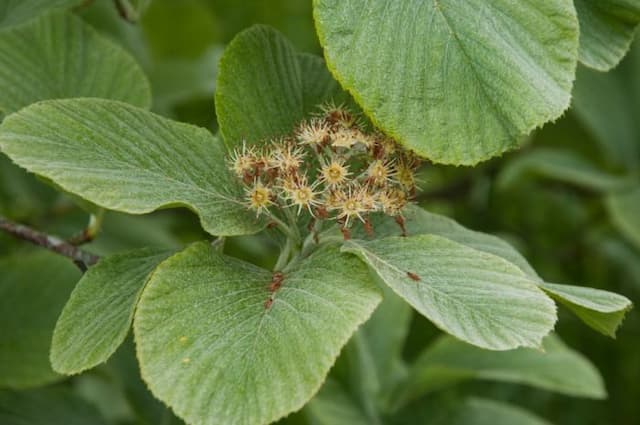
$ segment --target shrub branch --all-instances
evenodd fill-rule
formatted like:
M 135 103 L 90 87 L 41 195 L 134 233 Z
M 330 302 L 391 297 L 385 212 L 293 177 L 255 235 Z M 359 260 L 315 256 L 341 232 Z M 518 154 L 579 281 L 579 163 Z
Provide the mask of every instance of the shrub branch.
M 72 260 L 82 271 L 86 271 L 88 267 L 98 262 L 100 257 L 85 251 L 62 239 L 36 230 L 24 225 L 11 221 L 0 215 L 0 229 L 15 237 L 15 238 L 30 242 L 35 245 L 39 246 L 66 257 Z

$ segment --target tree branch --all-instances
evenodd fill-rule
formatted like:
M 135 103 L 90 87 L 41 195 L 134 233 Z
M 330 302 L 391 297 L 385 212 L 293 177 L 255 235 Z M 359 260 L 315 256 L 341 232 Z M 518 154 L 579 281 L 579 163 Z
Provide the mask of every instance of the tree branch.
M 64 256 L 72 260 L 83 272 L 87 270 L 89 266 L 97 263 L 100 257 L 82 250 L 75 246 L 57 237 L 43 233 L 21 224 L 13 222 L 0 215 L 0 230 L 3 230 L 16 238 L 27 241 L 56 253 Z

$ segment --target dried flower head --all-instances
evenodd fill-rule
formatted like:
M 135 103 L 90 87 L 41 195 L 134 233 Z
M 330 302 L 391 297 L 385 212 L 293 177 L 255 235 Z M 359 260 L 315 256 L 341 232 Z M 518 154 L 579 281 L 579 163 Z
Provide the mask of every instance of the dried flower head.
M 302 177 L 298 182 L 287 189 L 285 189 L 287 198 L 289 201 L 291 206 L 297 207 L 297 214 L 300 214 L 303 209 L 305 209 L 313 215 L 312 207 L 320 205 L 320 202 L 318 198 L 319 193 L 315 191 L 314 186 L 308 184 L 306 177 Z
M 403 161 L 398 164 L 396 168 L 395 176 L 395 180 L 403 187 L 407 189 L 411 189 L 415 188 L 416 182 L 413 169 L 407 163 Z
M 383 160 L 375 159 L 369 166 L 367 173 L 369 177 L 369 181 L 378 186 L 383 186 L 391 181 L 391 177 L 394 172 L 393 164 L 389 161 L 385 162 Z
M 333 103 L 328 103 L 320 106 L 322 114 L 323 120 L 334 129 L 347 129 L 355 127 L 358 125 L 355 115 L 343 105 L 336 105 Z
M 331 145 L 335 148 L 343 148 L 350 149 L 359 142 L 359 132 L 355 130 L 349 129 L 341 129 L 332 134 L 332 141 Z
M 360 221 L 364 222 L 363 214 L 371 211 L 366 204 L 366 201 L 363 188 L 349 188 L 347 192 L 339 200 L 337 205 L 334 209 L 338 210 L 337 219 L 344 221 L 344 225 L 348 228 L 350 219 L 358 218 Z
M 243 140 L 242 148 L 233 152 L 230 158 L 230 169 L 240 178 L 244 178 L 246 175 L 254 172 L 258 156 L 255 146 L 247 147 L 246 142 Z
M 272 190 L 265 186 L 259 181 L 255 181 L 254 184 L 250 188 L 246 189 L 246 195 L 247 203 L 249 208 L 256 211 L 256 215 L 266 211 L 271 204 L 272 206 Z
M 259 214 L 267 213 L 281 226 L 286 220 L 293 221 L 296 215 L 285 211 L 291 207 L 299 215 L 308 213 L 315 219 L 308 221 L 308 228 L 317 231 L 317 223 L 331 218 L 338 221 L 346 238 L 349 234 L 349 226 L 360 220 L 369 234 L 373 234 L 369 214 L 381 213 L 395 217 L 397 222 L 402 222 L 402 210 L 415 194 L 415 173 L 419 165 L 418 157 L 405 150 L 392 139 L 377 132 L 367 133 L 357 121 L 356 116 L 342 106 L 326 105 L 318 116 L 310 120 L 302 122 L 291 135 L 272 141 L 259 150 L 244 143 L 230 157 L 230 167 L 245 185 L 247 207 Z
M 345 163 L 344 159 L 332 157 L 329 162 L 321 167 L 320 174 L 320 180 L 330 187 L 335 187 L 345 183 L 350 174 L 349 170 Z
M 305 157 L 305 151 L 300 147 L 293 144 L 288 141 L 274 144 L 276 147 L 270 156 L 269 163 L 270 168 L 274 168 L 279 170 L 284 174 L 290 173 L 299 169 L 303 164 Z
M 298 128 L 296 132 L 296 137 L 300 144 L 305 145 L 320 146 L 325 145 L 330 142 L 331 136 L 331 127 L 323 120 L 315 118 L 308 122 L 303 122 Z

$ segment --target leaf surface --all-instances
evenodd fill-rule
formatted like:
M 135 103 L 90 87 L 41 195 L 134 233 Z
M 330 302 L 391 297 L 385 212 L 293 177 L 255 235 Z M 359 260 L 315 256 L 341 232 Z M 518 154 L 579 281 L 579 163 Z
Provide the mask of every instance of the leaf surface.
M 304 409 L 312 419 L 314 424 L 321 425 L 339 425 L 343 424 L 358 425 L 370 425 L 371 421 L 361 409 L 348 392 L 339 383 L 334 380 L 328 379 L 323 386 L 320 391 L 310 402 Z
M 603 158 L 620 168 L 624 167 L 629 171 L 635 171 L 640 165 L 640 123 L 637 118 L 636 111 L 640 109 L 640 82 L 637 77 L 640 73 L 640 43 L 635 43 L 632 47 L 631 51 L 617 68 L 607 73 L 598 72 L 586 67 L 579 67 L 573 94 L 573 110 L 578 118 L 593 135 L 600 146 Z
M 558 180 L 599 192 L 604 192 L 623 189 L 631 184 L 633 180 L 627 176 L 611 174 L 604 171 L 574 152 L 558 149 L 541 148 L 526 153 L 507 163 L 499 175 L 498 184 L 500 188 L 508 188 L 525 175 L 531 174 Z
M 51 99 L 82 97 L 97 97 L 118 100 L 145 108 L 151 106 L 151 96 L 149 82 L 138 64 L 125 50 L 101 36 L 81 19 L 70 14 L 52 13 L 43 16 L 26 24 L 0 33 L 0 111 L 9 114 L 37 101 Z
M 635 31 L 640 21 L 640 3 L 634 0 L 574 0 L 580 24 L 580 47 L 579 58 L 583 64 L 600 71 L 607 71 L 616 66 L 628 51 L 633 40 Z
M 495 350 L 507 350 L 522 346 L 539 347 L 543 337 L 551 331 L 556 321 L 555 305 L 520 269 L 499 257 L 476 250 L 436 235 L 418 235 L 407 237 L 389 237 L 369 242 L 353 240 L 345 243 L 343 250 L 358 255 L 393 290 L 438 327 L 464 341 L 480 347 Z
M 542 351 L 525 348 L 497 353 L 481 349 L 462 342 L 448 336 L 443 336 L 423 351 L 409 370 L 407 381 L 398 387 L 398 391 L 395 397 L 395 405 L 404 404 L 423 395 L 469 379 L 476 379 L 523 384 L 572 396 L 602 399 L 606 396 L 603 380 L 595 366 L 579 353 L 566 346 L 558 337 L 552 335 L 545 338 Z
M 198 243 L 162 263 L 154 273 L 141 298 L 134 322 L 135 337 L 142 375 L 152 392 L 189 423 L 196 425 L 217 423 L 266 424 L 302 407 L 317 391 L 341 349 L 359 325 L 369 317 L 381 299 L 380 291 L 371 281 L 366 267 L 355 258 L 338 252 L 336 247 L 318 251 L 286 272 L 280 288 L 271 293 L 272 272 L 217 253 L 206 243 Z
M 613 193 L 607 197 L 606 202 L 609 213 L 614 224 L 623 235 L 631 242 L 640 249 L 640 187 L 628 191 Z
M 335 99 L 339 102 L 346 99 L 346 95 L 328 72 L 322 59 L 313 55 L 298 53 L 288 40 L 274 29 L 261 25 L 256 25 L 242 32 L 227 46 L 220 62 L 215 100 L 217 114 L 221 132 L 228 147 L 232 147 L 246 140 L 249 144 L 290 133 L 309 111 L 315 110 L 315 106 L 331 99 Z
M 607 291 L 592 288 L 566 285 L 562 285 L 543 282 L 539 285 L 547 294 L 565 306 L 575 314 L 585 323 L 594 329 L 608 336 L 615 337 L 615 332 L 622 322 L 626 313 L 632 308 L 632 304 L 630 300 L 623 296 Z
M 39 15 L 51 10 L 67 8 L 67 9 L 80 4 L 82 0 L 3 0 L 0 4 L 0 29 L 2 29 L 23 23 L 34 18 Z
M 76 267 L 68 260 L 57 255 L 46 251 L 36 251 L 8 257 L 0 259 L 0 336 L 0 387 L 26 388 L 44 385 L 60 379 L 59 375 L 52 370 L 48 355 L 55 323 L 80 274 Z
M 477 398 L 469 398 L 452 410 L 444 421 L 437 424 L 440 425 L 512 425 L 516 424 L 521 425 L 552 425 L 545 420 L 522 408 L 506 403 L 487 399 Z
M 32 172 L 50 179 L 64 189 L 105 208 L 133 214 L 147 213 L 160 208 L 185 206 L 197 213 L 205 230 L 214 235 L 255 234 L 262 226 L 243 204 L 243 195 L 239 183 L 227 168 L 225 152 L 221 142 L 205 129 L 173 121 L 121 102 L 98 99 L 67 99 L 42 102 L 28 107 L 6 118 L 0 127 L 0 149 L 19 165 Z
M 106 361 L 124 341 L 132 324 L 134 312 L 140 296 L 150 274 L 158 264 L 169 256 L 171 252 L 147 248 L 102 258 L 99 263 L 89 269 L 81 278 L 64 308 L 54 331 L 51 350 L 51 363 L 57 372 L 67 374 L 76 374 Z
M 54 387 L 25 391 L 0 391 L 0 422 L 4 425 L 105 425 L 106 423 L 93 406 L 83 399 L 73 393 L 71 389 Z
M 408 1 L 382 0 L 314 0 L 314 16 L 319 37 L 329 67 L 339 81 L 353 96 L 367 114 L 380 128 L 423 156 L 440 163 L 471 165 L 519 146 L 523 136 L 545 123 L 558 117 L 568 108 L 578 54 L 578 21 L 572 2 L 567 0 L 535 0 L 514 2 L 510 0 L 412 0 Z
M 443 237 L 474 249 L 501 257 L 515 265 L 532 278 L 539 279 L 538 275 L 523 256 L 511 245 L 499 237 L 489 234 L 472 230 L 465 227 L 448 217 L 430 212 L 418 206 L 409 204 L 403 211 L 407 233 L 411 236 L 426 234 L 431 234 Z M 401 235 L 401 230 L 393 218 L 379 214 L 372 217 L 372 221 L 375 237 L 380 238 Z M 352 233 L 353 237 L 363 239 L 367 238 L 365 231 L 359 227 L 355 227 Z

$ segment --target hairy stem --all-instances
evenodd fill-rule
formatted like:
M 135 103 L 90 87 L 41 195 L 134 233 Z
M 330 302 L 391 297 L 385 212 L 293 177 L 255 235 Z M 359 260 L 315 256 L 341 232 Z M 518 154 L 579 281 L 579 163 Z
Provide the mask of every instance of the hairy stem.
M 72 244 L 62 239 L 36 230 L 24 225 L 11 221 L 0 215 L 0 229 L 17 238 L 47 249 L 51 251 L 64 256 L 72 260 L 82 271 L 86 271 L 88 267 L 98 262 L 99 257 L 80 249 Z

